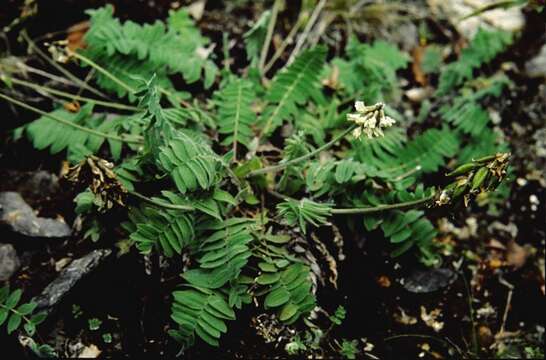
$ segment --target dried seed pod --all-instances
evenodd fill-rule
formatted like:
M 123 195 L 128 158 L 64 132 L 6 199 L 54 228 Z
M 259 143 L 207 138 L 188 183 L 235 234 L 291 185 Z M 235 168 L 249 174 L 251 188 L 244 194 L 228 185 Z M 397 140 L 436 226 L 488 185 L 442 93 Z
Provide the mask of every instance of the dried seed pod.
M 75 186 L 78 191 L 82 191 L 88 188 L 94 193 L 100 205 L 98 210 L 103 211 L 111 209 L 116 204 L 121 206 L 125 206 L 125 199 L 128 192 L 119 181 L 113 170 L 114 165 L 106 160 L 94 156 L 90 156 L 75 166 L 70 168 L 64 178 Z

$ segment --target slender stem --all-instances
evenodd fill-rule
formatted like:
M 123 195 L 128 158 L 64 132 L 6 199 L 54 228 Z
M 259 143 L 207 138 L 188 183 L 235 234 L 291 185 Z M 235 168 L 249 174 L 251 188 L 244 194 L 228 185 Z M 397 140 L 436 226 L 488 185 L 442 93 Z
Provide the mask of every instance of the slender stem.
M 405 202 L 395 204 L 391 204 L 379 205 L 371 207 L 355 208 L 332 208 L 329 214 L 336 215 L 348 215 L 367 214 L 371 214 L 378 213 L 391 210 L 404 209 L 418 207 L 427 203 L 433 200 L 436 194 L 433 194 L 429 196 L 421 199 Z M 284 195 L 272 190 L 267 190 L 271 195 L 282 200 L 289 200 L 298 201 L 300 200 Z
M 414 334 L 405 334 L 401 335 L 398 335 L 385 338 L 384 341 L 386 342 L 407 338 L 412 338 L 423 339 L 434 340 L 440 343 L 441 343 L 448 348 L 451 347 L 457 351 L 461 357 L 462 359 L 463 357 L 463 353 L 462 351 L 453 341 L 446 337 L 446 340 L 440 338 L 435 336 L 424 335 Z
M 69 51 L 69 55 L 73 56 L 83 62 L 87 64 L 98 71 L 123 88 L 130 93 L 133 94 L 137 91 L 135 89 L 101 66 L 91 59 L 83 55 L 73 51 Z M 186 107 L 191 107 L 191 105 L 179 97 L 178 95 L 158 86 L 159 92 L 169 97 L 176 97 L 180 102 L 180 103 Z
M 74 123 L 68 120 L 61 118 L 20 101 L 6 95 L 0 92 L 0 98 L 26 109 L 41 115 L 47 117 L 64 125 L 72 127 L 84 132 L 94 135 L 109 139 L 123 142 L 128 143 L 139 144 L 143 144 L 143 140 L 139 137 L 133 137 L 133 138 L 123 135 L 119 135 L 121 136 L 106 133 L 93 129 L 82 126 Z
M 61 66 L 42 51 L 30 38 L 24 29 L 21 33 L 22 37 L 35 52 L 49 63 L 60 72 L 68 78 L 74 82 L 98 96 L 105 98 L 108 98 L 105 94 L 89 85 L 77 77 Z
M 174 210 L 191 211 L 195 210 L 195 208 L 191 206 L 181 205 L 170 204 L 165 202 L 153 199 L 145 196 L 137 192 L 133 191 L 129 191 L 128 193 L 133 196 L 150 204 L 167 209 Z
M 345 215 L 354 214 L 366 214 L 377 213 L 385 211 L 400 209 L 404 209 L 416 207 L 423 205 L 433 200 L 436 194 L 433 194 L 428 197 L 412 201 L 404 202 L 395 204 L 381 205 L 376 206 L 372 207 L 356 208 L 348 208 L 344 209 L 340 208 L 332 209 L 331 213 L 340 215 L 347 214 Z
M 135 93 L 135 89 L 134 89 L 129 85 L 101 66 L 92 60 L 85 56 L 74 51 L 67 50 L 69 55 L 74 57 L 79 60 L 91 66 L 117 84 L 123 88 L 130 93 Z
M 479 356 L 479 346 L 477 329 L 477 325 L 475 317 L 475 313 L 473 305 L 473 301 L 474 297 L 473 294 L 472 289 L 464 273 L 462 273 L 462 276 L 466 291 L 467 291 L 467 295 L 469 311 L 472 327 L 472 346 L 475 356 Z
M 272 172 L 277 172 L 286 168 L 287 167 L 306 160 L 311 158 L 334 145 L 340 140 L 352 131 L 357 127 L 357 125 L 353 125 L 334 138 L 329 142 L 309 153 L 300 157 L 281 163 L 277 165 L 267 167 L 250 172 L 246 177 L 248 178 L 257 176 Z
M 294 38 L 302 24 L 303 23 L 301 19 L 298 19 L 296 23 L 291 30 L 287 37 L 283 41 L 272 57 L 269 61 L 264 68 L 264 73 L 267 73 L 273 66 L 280 57 L 281 57 L 288 45 L 292 43 Z
M 292 63 L 303 47 L 315 23 L 323 9 L 326 4 L 326 0 L 321 0 L 316 6 L 303 32 L 291 54 L 287 63 L 288 65 Z
M 30 66 L 26 64 L 21 61 L 16 61 L 15 67 L 20 71 L 24 73 L 32 73 L 49 79 L 59 83 L 64 84 L 68 86 L 77 87 L 79 85 L 72 81 L 61 76 L 54 75 L 40 69 L 35 68 Z
M 263 76 L 265 76 L 264 69 L 265 64 L 270 45 L 275 27 L 282 0 L 275 0 L 273 7 L 272 12 L 267 31 L 265 40 L 262 48 L 259 65 L 259 68 Z
M 35 89 L 37 91 L 41 91 L 49 93 L 70 99 L 79 101 L 88 102 L 92 102 L 98 105 L 115 109 L 133 111 L 138 111 L 142 110 L 137 107 L 118 103 L 99 100 L 78 95 L 73 94 L 59 90 L 47 87 L 37 84 L 33 83 L 23 80 L 11 77 L 9 79 L 12 83 L 31 88 Z M 0 74 L 0 80 L 2 77 Z

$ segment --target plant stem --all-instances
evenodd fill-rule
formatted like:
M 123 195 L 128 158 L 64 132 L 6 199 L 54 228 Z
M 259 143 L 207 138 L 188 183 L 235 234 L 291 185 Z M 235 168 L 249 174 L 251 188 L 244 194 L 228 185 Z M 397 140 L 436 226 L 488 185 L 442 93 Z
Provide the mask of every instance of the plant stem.
M 135 89 L 101 66 L 92 60 L 85 56 L 76 52 L 68 51 L 69 55 L 74 57 L 87 64 L 98 71 L 123 88 L 128 92 L 132 94 L 136 93 L 136 89 Z M 176 97 L 180 102 L 180 103 L 186 107 L 192 107 L 189 103 L 182 99 L 177 95 L 163 88 L 158 86 L 157 88 L 159 92 L 167 96 L 172 97 Z
M 135 137 L 131 138 L 124 135 L 119 135 L 121 136 L 106 133 L 93 129 L 88 128 L 74 123 L 68 120 L 61 118 L 20 101 L 15 99 L 0 92 L 0 98 L 26 109 L 41 115 L 47 117 L 64 125 L 75 128 L 81 131 L 94 135 L 108 139 L 119 141 L 127 143 L 138 144 L 143 144 L 143 140 L 139 137 Z
M 425 339 L 430 340 L 434 340 L 444 345 L 445 347 L 450 348 L 450 347 L 457 351 L 461 358 L 464 358 L 462 350 L 456 345 L 453 341 L 446 337 L 446 340 L 434 336 L 414 334 L 404 334 L 402 335 L 398 335 L 389 337 L 384 339 L 385 342 L 387 342 L 400 339 L 409 338 Z
M 133 191 L 130 191 L 127 193 L 133 196 L 150 204 L 167 209 L 174 210 L 191 211 L 195 210 L 195 208 L 191 206 L 171 204 L 150 198 L 143 195 L 137 192 Z
M 300 157 L 275 165 L 256 170 L 249 173 L 246 177 L 247 178 L 253 177 L 261 175 L 272 172 L 277 172 L 286 168 L 287 167 L 306 160 L 311 158 L 317 154 L 328 149 L 329 148 L 334 145 L 340 140 L 352 131 L 358 126 L 353 124 L 352 126 L 345 130 L 340 134 L 334 138 L 329 142 L 309 153 Z
M 390 210 L 404 209 L 417 207 L 425 204 L 429 202 L 435 198 L 435 194 L 428 196 L 428 197 L 412 201 L 404 202 L 395 204 L 381 205 L 376 206 L 372 207 L 356 208 L 345 208 L 347 209 L 340 208 L 332 209 L 331 213 L 338 215 L 361 214 L 368 214 L 377 213 Z
M 321 0 L 316 6 L 305 28 L 303 33 L 299 39 L 288 60 L 287 65 L 290 65 L 295 59 L 304 45 L 315 23 L 323 9 L 326 4 L 326 0 Z
M 472 346 L 475 356 L 479 356 L 479 348 L 480 350 L 478 339 L 477 325 L 475 317 L 475 314 L 473 306 L 473 300 L 474 298 L 473 294 L 472 289 L 464 273 L 462 273 L 462 276 L 466 291 L 467 291 L 467 296 L 469 311 L 472 327 Z
M 262 76 L 265 76 L 264 69 L 268 52 L 272 38 L 276 23 L 278 14 L 279 13 L 282 0 L 275 0 L 273 7 L 271 16 L 267 31 L 265 40 L 262 48 L 259 65 L 260 72 L 262 73 Z
M 86 102 L 93 102 L 98 105 L 111 108 L 120 110 L 137 111 L 142 110 L 137 107 L 118 103 L 99 100 L 73 94 L 59 90 L 43 86 L 36 84 L 23 80 L 11 77 L 9 79 L 12 83 L 31 88 L 35 89 L 37 91 L 42 91 L 63 97 L 74 100 Z
M 381 205 L 359 208 L 332 208 L 330 212 L 331 215 L 348 215 L 367 214 L 371 214 L 378 213 L 390 210 L 404 209 L 417 207 L 425 204 L 429 202 L 435 198 L 435 193 L 429 196 L 421 199 L 405 202 L 394 204 L 389 204 Z M 284 195 L 272 190 L 267 190 L 270 194 L 282 200 L 287 200 L 298 201 L 300 200 Z
M 272 57 L 269 61 L 265 66 L 263 71 L 266 73 L 271 69 L 276 62 L 282 55 L 289 44 L 291 44 L 297 32 L 301 26 L 303 20 L 298 19 L 296 23 L 291 30 L 287 37 L 283 41 Z
M 96 95 L 101 97 L 106 98 L 108 97 L 103 93 L 89 85 L 65 69 L 53 60 L 42 51 L 30 38 L 25 29 L 21 33 L 23 38 L 27 43 L 35 52 L 49 63 L 60 72 L 75 83 L 88 90 Z
M 130 93 L 135 93 L 135 89 L 134 89 L 129 85 L 101 66 L 92 60 L 83 55 L 80 54 L 74 51 L 67 50 L 68 54 L 94 68 L 108 78 L 123 88 Z

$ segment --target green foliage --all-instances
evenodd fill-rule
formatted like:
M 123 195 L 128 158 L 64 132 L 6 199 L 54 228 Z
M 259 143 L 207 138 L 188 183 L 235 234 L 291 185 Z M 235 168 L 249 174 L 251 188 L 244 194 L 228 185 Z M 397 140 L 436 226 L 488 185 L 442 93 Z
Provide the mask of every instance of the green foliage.
M 21 303 L 22 290 L 18 289 L 11 291 L 8 284 L 0 289 L 0 327 L 6 322 L 6 330 L 9 335 L 18 330 L 22 324 L 26 334 L 31 337 L 35 334 L 37 326 L 43 322 L 47 316 L 45 312 L 33 313 L 37 306 L 35 302 Z
M 384 94 L 388 95 L 392 93 L 398 86 L 396 75 L 397 71 L 405 68 L 409 62 L 409 56 L 401 52 L 393 45 L 383 41 L 377 41 L 372 44 L 367 44 L 361 43 L 354 37 L 349 39 L 346 50 L 348 57 L 347 61 L 338 57 L 332 61 L 332 65 L 337 67 L 340 71 L 339 80 L 345 91 L 350 94 L 358 94 L 367 102 L 375 102 L 380 100 Z
M 195 240 L 194 221 L 192 215 L 181 214 L 177 211 L 161 210 L 155 207 L 144 206 L 140 209 L 135 209 L 130 213 L 132 222 L 136 227 L 130 237 L 135 243 L 140 252 L 144 254 L 148 254 L 155 248 L 160 249 L 162 253 L 169 257 L 183 253 L 181 252 Z
M 405 141 L 405 137 L 402 133 L 391 130 L 387 131 L 384 138 L 372 139 L 366 142 L 356 143 L 354 157 L 366 165 L 368 174 L 391 180 L 402 177 L 410 173 L 423 171 L 428 173 L 436 171 L 445 164 L 445 159 L 454 156 L 460 148 L 460 141 L 458 136 L 447 128 L 441 129 L 430 129 L 417 136 L 405 145 L 401 146 Z
M 200 229 L 206 233 L 212 231 L 212 234 L 205 238 L 203 237 L 195 251 L 195 255 L 199 264 L 199 268 L 189 270 L 182 274 L 183 278 L 193 285 L 200 288 L 215 289 L 221 288 L 229 282 L 238 278 L 242 270 L 245 266 L 252 255 L 249 245 L 254 240 L 251 234 L 252 226 L 252 221 L 244 218 L 231 218 L 225 221 L 219 221 L 215 220 L 200 225 Z
M 272 132 L 285 121 L 293 121 L 294 117 L 298 114 L 298 107 L 306 104 L 308 100 L 313 99 L 315 100 L 320 98 L 321 94 L 318 87 L 319 79 L 324 63 L 326 54 L 326 48 L 320 46 L 304 52 L 290 65 L 286 68 L 280 71 L 275 77 L 265 99 L 269 104 L 263 113 L 260 121 L 264 126 L 263 134 L 269 135 Z
M 415 247 L 420 250 L 421 260 L 430 266 L 438 261 L 432 243 L 437 231 L 424 210 L 412 209 L 432 199 L 431 179 L 448 171 L 453 159 L 466 160 L 503 150 L 502 136 L 492 131 L 484 103 L 500 96 L 508 81 L 496 77 L 470 82 L 476 71 L 511 44 L 507 33 L 481 31 L 456 61 L 440 71 L 443 60 L 440 47 L 428 47 L 422 66 L 426 74 L 440 73 L 440 85 L 432 104 L 444 104 L 438 113 L 432 105 L 423 113 L 441 116 L 420 121 L 426 130 L 406 123 L 398 109 L 384 107 L 401 125 L 387 130 L 383 138 L 355 139 L 350 135 L 332 142 L 339 134 L 349 134 L 347 115 L 352 100 L 365 100 L 368 106 L 383 99 L 397 99 L 399 87 L 397 72 L 406 68 L 411 58 L 395 46 L 380 40 L 367 45 L 351 37 L 344 55 L 326 63 L 327 49 L 321 45 L 305 51 L 276 74 L 271 82 L 257 77 L 255 68 L 237 69 L 237 75 L 225 71 L 212 100 L 203 98 L 211 93 L 197 94 L 191 103 L 179 101 L 185 96 L 175 88 L 169 76 L 182 75 L 186 85 L 203 79 L 206 90 L 215 83 L 219 71 L 209 58 L 208 39 L 202 36 L 185 10 L 172 11 L 167 22 L 140 25 L 131 21 L 121 22 L 113 17 L 112 6 L 90 11 L 91 27 L 85 38 L 87 48 L 81 52 L 109 72 L 96 71 L 96 83 L 100 88 L 139 103 L 136 114 L 104 115 L 87 104 L 77 114 L 59 109 L 50 113 L 62 122 L 43 116 L 24 128 L 36 148 L 56 153 L 66 150 L 70 161 L 79 161 L 92 154 L 109 157 L 116 163 L 114 172 L 127 191 L 127 221 L 122 224 L 125 239 L 144 255 L 159 253 L 182 270 L 180 287 L 173 291 L 172 320 L 179 326 L 168 333 L 186 349 L 198 339 L 217 347 L 229 321 L 235 319 L 235 311 L 252 302 L 262 310 L 271 310 L 286 327 L 307 316 L 316 306 L 313 260 L 297 249 L 322 225 L 344 220 L 357 231 L 382 232 L 394 257 Z M 76 197 L 76 212 L 85 217 L 85 237 L 97 241 L 101 236 L 100 218 L 92 218 L 99 202 L 91 187 Z M 268 22 L 267 12 L 245 36 L 250 67 L 256 66 Z M 25 318 L 17 314 L 17 291 L 0 300 L 0 324 L 8 320 L 8 331 L 14 331 Z M 319 348 L 325 333 L 317 328 L 293 339 L 288 348 L 294 354 Z M 353 342 L 345 341 L 333 349 L 348 358 L 356 357 L 358 350 Z M 332 327 L 341 323 L 346 315 L 341 307 L 330 318 Z M 123 134 L 137 140 L 122 146 L 122 141 L 103 138 L 102 133 L 119 139 Z M 460 94 L 449 99 L 439 97 L 461 88 Z M 264 175 L 263 167 L 275 163 L 275 169 Z M 328 90 L 321 84 L 328 76 Z M 290 162 L 306 155 L 305 161 Z M 500 204 L 493 196 L 489 204 Z M 63 120 L 78 125 L 70 128 Z
M 169 173 L 179 191 L 184 194 L 188 192 L 192 192 L 200 189 L 207 190 L 217 183 L 218 173 L 218 167 L 221 161 L 208 145 L 196 137 L 184 132 L 179 131 L 176 136 L 167 144 L 161 146 L 157 161 L 160 168 Z
M 280 320 L 288 324 L 293 323 L 304 314 L 312 310 L 315 306 L 315 299 L 310 290 L 312 285 L 309 276 L 309 269 L 302 264 L 297 263 L 290 266 L 285 270 L 280 273 L 270 273 L 262 274 L 257 280 L 258 284 L 269 286 L 270 288 L 264 300 L 264 304 L 265 308 L 279 308 L 278 316 Z
M 173 294 L 174 301 L 172 307 L 172 319 L 179 325 L 179 329 L 170 331 L 170 335 L 173 337 L 186 348 L 193 345 L 196 335 L 207 343 L 213 346 L 218 346 L 221 334 L 227 332 L 226 320 L 235 320 L 235 314 L 223 295 L 217 291 L 195 288 L 190 290 L 176 291 Z
M 298 225 L 303 232 L 306 233 L 307 222 L 314 226 L 318 226 L 326 224 L 331 213 L 331 207 L 327 204 L 321 204 L 305 198 L 299 201 L 288 199 L 276 206 L 280 216 L 283 216 L 288 225 L 293 226 Z
M 85 37 L 85 41 L 87 45 L 84 54 L 120 79 L 124 83 L 133 88 L 137 88 L 139 80 L 150 79 L 154 73 L 158 75 L 160 86 L 167 88 L 173 88 L 167 76 L 174 73 L 181 73 L 189 84 L 195 82 L 205 76 L 205 87 L 210 87 L 214 81 L 218 70 L 215 64 L 204 56 L 202 48 L 208 44 L 208 39 L 202 37 L 192 23 L 186 11 L 171 12 L 168 26 L 159 21 L 152 24 L 140 25 L 131 21 L 121 22 L 113 17 L 113 7 L 109 5 L 102 8 L 89 11 L 91 26 Z M 125 88 L 100 72 L 97 76 L 97 83 L 103 88 L 114 92 L 121 97 L 130 94 Z
M 251 128 L 257 118 L 251 107 L 255 97 L 251 81 L 237 78 L 228 82 L 217 94 L 217 102 L 219 105 L 217 122 L 218 120 L 219 133 L 226 137 L 222 140 L 222 145 L 228 146 L 232 146 L 234 154 L 236 157 L 238 143 L 248 147 L 248 146 L 253 137 L 253 132 Z
M 251 29 L 244 34 L 244 38 L 245 40 L 247 57 L 253 67 L 257 66 L 260 57 L 260 53 L 266 36 L 267 28 L 271 14 L 271 11 L 268 10 L 263 12 L 259 19 L 256 22 Z
M 367 231 L 371 231 L 380 228 L 383 232 L 385 237 L 390 240 L 391 244 L 395 247 L 391 255 L 396 258 L 409 250 L 416 245 L 421 251 L 423 261 L 429 263 L 435 263 L 437 259 L 435 255 L 432 251 L 432 242 L 437 233 L 432 223 L 424 217 L 425 213 L 419 210 L 411 210 L 407 211 L 396 210 L 380 215 L 364 215 L 364 225 Z M 422 186 L 418 186 L 415 191 L 411 193 L 406 191 L 393 192 L 389 193 L 386 197 L 380 198 L 372 194 L 366 194 L 366 200 L 374 205 L 413 201 L 419 199 L 423 199 L 430 195 L 432 190 L 425 190 Z
M 429 45 L 431 46 L 427 46 L 424 52 L 421 64 L 421 68 L 425 74 L 431 74 L 439 72 L 443 61 L 443 52 L 441 47 L 433 45 Z
M 356 359 L 357 354 L 361 353 L 357 347 L 359 341 L 355 340 L 351 340 L 353 341 L 346 340 L 344 339 L 341 344 L 340 353 L 344 358 L 349 359 Z
M 457 61 L 446 66 L 441 73 L 437 93 L 439 95 L 444 95 L 473 77 L 474 71 L 486 63 L 492 60 L 500 53 L 504 51 L 512 42 L 512 37 L 510 33 L 498 30 L 491 31 L 480 29 L 471 42 L 462 52 L 460 57 Z
M 44 115 L 23 128 L 29 138 L 32 142 L 35 148 L 40 150 L 48 148 L 51 154 L 56 154 L 64 150 L 68 152 L 67 156 L 73 163 L 77 163 L 89 155 L 96 154 L 104 143 L 108 143 L 112 157 L 116 159 L 120 159 L 122 144 L 120 141 L 109 139 L 66 125 L 54 120 L 48 116 Z M 97 115 L 93 113 L 94 104 L 90 103 L 85 105 L 76 113 L 71 112 L 64 109 L 58 109 L 51 112 L 50 115 L 64 120 L 71 123 L 108 134 L 113 135 L 117 135 L 121 129 L 121 118 L 107 120 L 104 115 Z
M 475 92 L 464 88 L 460 96 L 455 98 L 452 106 L 445 106 L 440 111 L 443 118 L 458 129 L 475 137 L 484 134 L 490 120 L 487 111 L 481 107 L 479 101 L 486 97 L 498 97 L 502 94 L 502 90 L 510 83 L 508 79 L 504 77 L 499 77 L 486 80 L 485 87 Z

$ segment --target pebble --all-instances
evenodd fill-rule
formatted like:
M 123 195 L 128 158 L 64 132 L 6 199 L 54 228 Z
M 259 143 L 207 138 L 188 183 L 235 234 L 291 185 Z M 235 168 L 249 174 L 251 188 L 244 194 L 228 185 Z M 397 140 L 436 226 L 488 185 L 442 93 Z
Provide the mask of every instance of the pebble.
M 12 275 L 19 269 L 20 265 L 20 261 L 14 248 L 11 244 L 0 244 L 0 282 L 9 280 Z

